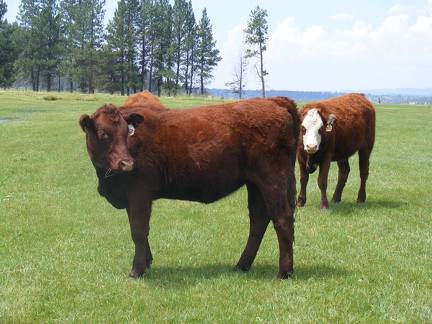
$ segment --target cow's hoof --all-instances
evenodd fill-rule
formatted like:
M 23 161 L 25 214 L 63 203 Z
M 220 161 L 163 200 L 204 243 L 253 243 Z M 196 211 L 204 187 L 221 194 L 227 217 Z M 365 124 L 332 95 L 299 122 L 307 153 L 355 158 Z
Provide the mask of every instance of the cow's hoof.
M 329 207 L 328 202 L 325 202 L 320 204 L 320 208 L 321 210 L 325 210 L 329 209 Z
M 364 193 L 360 193 L 358 194 L 357 203 L 364 203 L 366 200 L 366 194 Z
M 306 201 L 306 199 L 302 198 L 298 198 L 296 204 L 297 207 L 303 207 L 305 205 Z
M 234 268 L 234 271 L 246 273 L 244 272 L 248 272 L 251 266 L 241 265 L 237 264 Z
M 133 268 L 129 273 L 129 277 L 136 279 L 140 278 L 143 274 L 144 274 L 145 270 L 140 270 Z
M 339 197 L 333 197 L 332 199 L 332 203 L 335 203 L 336 204 L 341 202 L 341 198 Z
M 277 276 L 277 279 L 283 280 L 288 279 L 293 275 L 293 271 L 290 271 L 286 272 L 279 272 Z
M 151 259 L 147 259 L 146 262 L 146 268 L 150 268 L 153 261 L 152 257 Z

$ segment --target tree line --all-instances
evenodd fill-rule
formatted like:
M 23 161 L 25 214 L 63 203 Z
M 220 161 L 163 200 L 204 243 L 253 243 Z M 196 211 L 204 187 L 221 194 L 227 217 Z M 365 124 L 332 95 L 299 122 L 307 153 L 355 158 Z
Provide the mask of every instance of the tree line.
M 211 23 L 205 8 L 200 18 L 196 20 L 191 0 L 175 0 L 173 4 L 166 0 L 119 0 L 113 18 L 104 27 L 105 9 L 105 0 L 21 0 L 17 23 L 8 23 L 4 18 L 7 8 L 4 0 L 0 0 L 0 87 L 8 87 L 18 83 L 28 85 L 34 90 L 79 91 L 93 93 L 97 90 L 125 95 L 146 89 L 159 94 L 163 92 L 169 95 L 197 92 L 204 94 L 206 84 L 212 77 L 212 72 L 221 59 L 213 36 Z

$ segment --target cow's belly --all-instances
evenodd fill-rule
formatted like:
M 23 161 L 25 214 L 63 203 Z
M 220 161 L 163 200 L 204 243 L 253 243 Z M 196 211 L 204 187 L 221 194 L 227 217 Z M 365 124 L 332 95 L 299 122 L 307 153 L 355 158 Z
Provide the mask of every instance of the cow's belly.
M 348 149 L 344 150 L 339 150 L 341 151 L 335 150 L 335 152 L 333 155 L 332 161 L 338 161 L 347 159 L 353 155 L 357 152 L 359 148 L 355 146 L 353 146 Z
M 160 192 L 159 197 L 195 201 L 207 203 L 213 202 L 226 196 L 238 189 L 245 183 L 245 162 L 240 152 L 233 150 L 221 150 L 208 151 L 206 155 L 195 155 L 185 154 L 183 160 L 171 161 L 164 177 L 165 180 L 163 188 Z
M 212 183 L 205 184 L 204 182 L 196 185 L 184 186 L 172 186 L 166 190 L 157 194 L 157 198 L 162 198 L 183 200 L 200 202 L 205 203 L 211 203 L 216 201 L 232 193 L 240 188 L 245 183 L 242 181 L 232 181 L 229 183 L 226 182 L 222 184 Z
M 213 172 L 201 172 L 197 170 L 180 176 L 178 175 L 170 180 L 158 194 L 159 198 L 164 198 L 185 200 L 209 203 L 216 201 L 230 194 L 240 188 L 245 183 L 245 179 L 238 169 L 234 168 L 230 170 L 213 170 Z
M 333 156 L 333 161 L 337 161 L 349 158 L 354 154 L 364 145 L 364 141 L 363 137 L 356 133 L 352 133 L 342 138 L 336 139 L 336 145 Z

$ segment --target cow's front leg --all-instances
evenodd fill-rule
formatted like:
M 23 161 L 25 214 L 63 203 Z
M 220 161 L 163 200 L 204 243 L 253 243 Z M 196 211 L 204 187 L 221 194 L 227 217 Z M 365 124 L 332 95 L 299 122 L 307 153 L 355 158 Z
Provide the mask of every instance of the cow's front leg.
M 131 236 L 135 246 L 135 253 L 131 270 L 128 276 L 135 278 L 142 276 L 146 269 L 149 268 L 152 261 L 152 257 L 148 241 L 149 229 L 149 224 L 151 212 L 151 200 L 143 197 L 138 197 L 141 199 L 130 199 L 129 202 L 128 214 L 131 232 Z
M 328 209 L 329 206 L 326 191 L 327 190 L 328 176 L 330 165 L 331 159 L 327 157 L 326 157 L 320 165 L 318 180 L 318 185 L 321 192 L 321 201 L 320 208 L 323 209 Z
M 299 161 L 300 177 L 300 181 L 301 185 L 300 192 L 297 198 L 297 205 L 298 207 L 302 207 L 305 205 L 306 201 L 306 190 L 309 178 L 309 174 L 306 169 L 306 164 L 301 161 Z

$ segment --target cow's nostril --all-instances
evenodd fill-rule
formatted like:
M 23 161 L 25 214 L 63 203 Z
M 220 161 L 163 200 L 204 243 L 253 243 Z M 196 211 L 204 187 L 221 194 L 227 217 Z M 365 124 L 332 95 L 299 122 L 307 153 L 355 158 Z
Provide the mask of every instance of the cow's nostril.
M 120 164 L 120 169 L 121 167 L 122 171 L 131 171 L 133 168 L 134 162 L 129 160 L 121 160 L 119 164 Z

